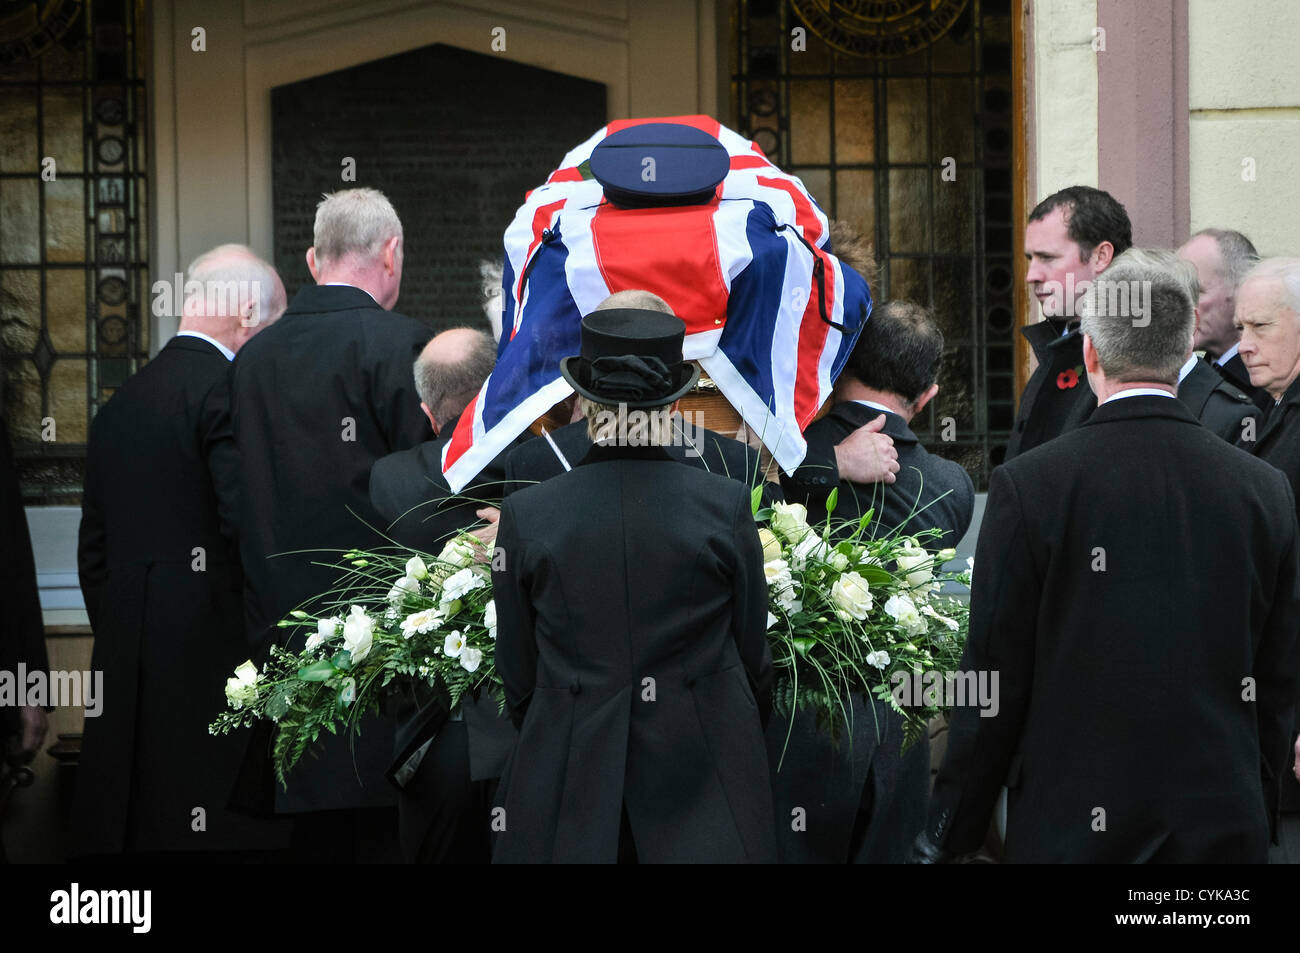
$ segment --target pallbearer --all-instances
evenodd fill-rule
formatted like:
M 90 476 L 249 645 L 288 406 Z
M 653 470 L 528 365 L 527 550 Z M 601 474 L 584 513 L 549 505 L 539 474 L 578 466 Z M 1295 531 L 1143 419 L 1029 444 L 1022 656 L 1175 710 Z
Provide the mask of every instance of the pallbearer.
M 766 640 L 767 593 L 749 493 L 743 483 L 674 462 L 662 446 L 672 439 L 668 420 L 677 400 L 693 386 L 698 371 L 681 359 L 685 323 L 661 312 L 628 309 L 594 312 L 581 322 L 581 355 L 564 359 L 561 371 L 580 396 L 594 445 L 572 471 L 509 496 L 503 503 L 493 577 L 498 623 L 496 662 L 520 736 L 489 821 L 499 833 L 493 858 L 499 862 L 769 862 L 775 859 L 774 824 L 763 733 L 773 672 Z

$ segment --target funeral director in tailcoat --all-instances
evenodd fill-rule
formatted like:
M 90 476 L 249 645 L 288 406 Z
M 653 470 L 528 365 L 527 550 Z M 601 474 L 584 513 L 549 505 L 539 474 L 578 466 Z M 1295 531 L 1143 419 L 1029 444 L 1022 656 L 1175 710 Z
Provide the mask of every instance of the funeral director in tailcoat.
M 681 360 L 685 324 L 662 312 L 627 309 L 595 312 L 583 319 L 581 355 L 564 359 L 561 372 L 579 394 L 592 428 L 593 446 L 571 472 L 508 496 L 502 505 L 493 578 L 498 624 L 496 664 L 521 735 L 497 794 L 495 862 L 772 862 L 775 858 L 774 820 L 763 731 L 773 673 L 766 637 L 767 596 L 760 545 L 745 485 L 674 461 L 659 445 L 671 439 L 667 421 L 676 401 L 692 387 L 699 371 Z

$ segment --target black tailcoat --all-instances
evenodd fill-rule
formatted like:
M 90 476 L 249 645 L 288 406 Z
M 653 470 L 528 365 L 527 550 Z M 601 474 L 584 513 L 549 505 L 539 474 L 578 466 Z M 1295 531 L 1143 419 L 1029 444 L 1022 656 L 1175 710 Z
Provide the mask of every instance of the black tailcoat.
M 741 441 L 704 428 L 682 427 L 680 418 L 673 425 L 681 441 L 662 449 L 673 459 L 710 472 L 752 485 L 758 463 L 757 453 Z M 505 460 L 505 469 L 508 492 L 530 484 L 544 481 L 565 472 L 564 466 L 544 437 L 536 437 L 524 441 L 508 453 Z M 576 466 L 593 445 L 587 435 L 588 425 L 584 419 L 553 430 L 550 435 L 571 467 Z
M 1134 396 L 1101 405 L 1085 426 L 994 470 L 975 561 L 969 638 L 961 669 L 998 673 L 998 714 L 987 718 L 971 705 L 954 710 L 947 750 L 933 794 L 927 832 L 940 847 L 960 854 L 981 845 L 1001 785 L 1008 785 L 1006 857 L 1011 862 L 1264 862 L 1272 812 L 1287 754 L 1291 714 L 1300 682 L 1300 567 L 1292 490 L 1278 474 L 1202 428 L 1180 402 L 1161 396 Z M 1206 584 L 1207 553 L 1214 553 L 1214 584 Z
M 1082 334 L 1077 327 L 1062 336 L 1066 325 L 1061 319 L 1046 319 L 1020 330 L 1032 348 L 1038 363 L 1021 396 L 1019 407 L 1004 459 L 1008 460 L 1081 425 L 1096 406 L 1096 398 L 1088 384 L 1082 350 Z
M 1300 380 L 1296 380 L 1287 391 L 1280 402 L 1274 403 L 1270 397 L 1270 406 L 1257 434 L 1256 442 L 1240 441 L 1238 445 L 1282 471 L 1286 476 L 1294 491 L 1300 492 Z M 1300 813 L 1300 782 L 1290 770 L 1283 772 L 1281 802 L 1282 810 L 1287 813 Z M 1300 730 L 1300 706 L 1298 706 L 1292 740 Z
M 1256 433 L 1261 422 L 1261 414 L 1248 395 L 1215 372 L 1214 368 L 1198 357 L 1193 368 L 1178 386 L 1178 397 L 1199 420 L 1206 427 L 1229 443 L 1236 443 L 1247 429 L 1246 420 L 1255 420 Z
M 26 665 L 28 671 L 48 671 L 43 619 L 31 540 L 7 426 L 0 415 L 0 538 L 5 542 L 0 548 L 0 593 L 3 597 L 7 617 L 0 639 L 0 671 L 15 673 L 20 662 Z M 20 732 L 20 719 L 16 708 L 0 705 L 0 745 L 8 735 Z
M 280 824 L 239 817 L 225 810 L 247 738 L 242 734 L 213 738 L 206 728 L 226 707 L 224 682 L 249 653 L 243 630 L 242 581 L 229 523 L 234 512 L 239 461 L 228 433 L 229 362 L 211 343 L 189 336 L 176 336 L 95 415 L 89 441 L 78 555 L 81 585 L 94 635 L 92 669 L 102 671 L 105 697 L 99 717 L 86 717 L 74 807 L 71 852 L 78 855 L 128 852 L 270 848 L 286 844 L 288 831 Z M 206 811 L 206 832 L 192 830 L 196 806 Z
M 412 365 L 431 333 L 417 320 L 382 309 L 365 291 L 349 286 L 308 286 L 299 291 L 283 316 L 244 345 L 233 366 L 233 430 L 242 460 L 241 536 L 250 637 L 260 646 L 275 633 L 274 624 L 309 599 L 332 589 L 340 573 L 331 567 L 346 550 L 390 545 L 377 531 L 385 525 L 369 501 L 369 475 L 375 460 L 432 436 L 414 387 Z M 276 808 L 288 813 L 393 804 L 394 791 L 382 777 L 392 755 L 392 728 L 386 720 L 366 719 L 354 746 L 343 735 L 326 738 L 320 759 L 305 757 L 292 773 L 287 793 L 276 787 Z
M 658 448 L 593 448 L 572 472 L 506 497 L 497 541 L 506 562 L 492 573 L 498 620 L 496 663 L 521 734 L 497 794 L 507 824 L 494 849 L 496 862 L 614 862 L 619 855 L 620 821 L 623 811 L 641 862 L 767 862 L 775 860 L 772 801 L 760 708 L 767 705 L 773 671 L 766 637 L 767 591 L 749 494 L 739 482 L 682 466 Z
M 786 819 L 794 807 L 805 807 L 807 830 L 795 831 L 787 824 L 778 825 L 778 844 L 783 862 L 903 862 L 925 819 L 930 779 L 928 738 L 901 755 L 902 719 L 887 705 L 856 694 L 853 700 L 853 733 L 836 747 L 816 727 L 811 713 L 798 713 L 792 731 L 786 717 L 774 718 L 767 731 L 770 760 L 775 768 L 784 747 L 784 762 L 773 778 L 777 818 Z M 927 452 L 900 415 L 848 401 L 839 403 L 805 430 L 810 459 L 833 459 L 833 447 L 858 428 L 885 413 L 884 433 L 893 438 L 901 466 L 895 484 L 857 484 L 840 480 L 838 501 L 832 518 L 857 520 L 870 508 L 876 513 L 866 532 L 872 539 L 902 526 L 906 533 L 932 527 L 943 530 L 943 536 L 923 542 L 932 551 L 955 546 L 969 527 L 974 511 L 974 487 L 967 472 L 958 464 Z M 809 522 L 816 526 L 825 519 L 826 490 L 803 467 L 784 482 L 787 499 L 807 505 Z

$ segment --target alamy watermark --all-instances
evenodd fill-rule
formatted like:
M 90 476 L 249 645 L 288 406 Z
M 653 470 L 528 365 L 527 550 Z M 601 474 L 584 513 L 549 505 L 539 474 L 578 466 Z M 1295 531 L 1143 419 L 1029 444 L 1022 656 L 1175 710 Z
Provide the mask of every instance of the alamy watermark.
M 1105 317 L 1114 318 L 1130 318 L 1134 327 L 1144 327 L 1150 324 L 1151 282 L 1134 280 L 1126 281 L 1114 281 L 1101 277 L 1094 281 L 1084 279 L 1076 282 L 1073 273 L 1067 273 L 1064 282 L 1052 280 L 1042 282 L 1038 287 L 1043 291 L 1051 292 L 1051 296 L 1042 302 L 1043 315 L 1049 318 L 1082 316 L 1079 312 L 1079 302 L 1085 301 L 1095 288 L 1096 312 Z
M 177 272 L 170 281 L 160 279 L 151 286 L 152 303 L 150 308 L 155 317 L 181 317 L 186 299 L 194 297 L 203 300 L 203 313 L 210 315 L 238 315 L 246 302 L 262 302 L 261 283 L 256 280 L 215 280 L 201 281 L 194 279 L 185 281 L 183 273 Z M 241 317 L 241 326 L 254 327 L 261 321 L 260 312 L 256 310 L 249 316 Z
M 103 697 L 103 671 L 56 670 L 47 672 L 38 669 L 29 671 L 24 663 L 19 663 L 16 671 L 0 670 L 0 707 L 84 707 L 86 717 L 97 717 L 102 713 Z
M 898 707 L 937 707 L 941 705 L 948 708 L 972 706 L 980 708 L 980 717 L 995 717 L 999 710 L 999 671 L 942 671 L 932 670 L 923 673 L 919 671 L 908 672 L 898 671 L 891 676 L 891 694 Z

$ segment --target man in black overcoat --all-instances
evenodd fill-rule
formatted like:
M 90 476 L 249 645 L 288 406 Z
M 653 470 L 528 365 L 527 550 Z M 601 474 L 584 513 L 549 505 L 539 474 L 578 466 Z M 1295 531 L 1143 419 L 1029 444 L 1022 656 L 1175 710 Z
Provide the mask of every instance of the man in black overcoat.
M 1020 331 L 1033 349 L 1038 364 L 1025 386 L 1004 458 L 1008 460 L 1081 425 L 1096 406 L 1096 398 L 1087 384 L 1076 306 L 1089 284 L 1132 244 L 1131 225 L 1124 207 L 1108 193 L 1085 186 L 1073 186 L 1057 192 L 1040 202 L 1030 214 L 1023 246 L 1028 263 L 1026 278 L 1031 292 L 1042 308 L 1043 320 Z
M 583 398 L 595 444 L 570 472 L 508 496 L 502 505 L 493 580 L 498 626 L 495 661 L 521 735 L 498 791 L 496 862 L 765 862 L 775 860 L 774 821 L 762 727 L 773 673 L 766 636 L 767 590 L 748 488 L 738 481 L 679 464 L 661 448 L 672 439 L 668 427 L 671 405 L 693 386 L 698 372 L 680 359 L 685 324 L 656 310 L 597 311 L 583 319 L 581 355 L 563 360 L 563 374 Z
M 1249 373 L 1239 353 L 1240 331 L 1235 327 L 1234 318 L 1237 291 L 1246 274 L 1260 259 L 1252 242 L 1241 232 L 1229 229 L 1207 228 L 1196 232 L 1178 251 L 1177 255 L 1192 264 L 1196 271 L 1200 288 L 1197 301 L 1198 319 L 1194 348 L 1204 352 L 1206 362 L 1227 381 L 1246 394 L 1262 411 L 1273 402 L 1266 391 L 1251 384 Z
M 464 698 L 453 712 L 438 695 L 418 689 L 399 703 L 390 776 L 398 787 L 399 838 L 403 857 L 413 863 L 488 863 L 492 855 L 488 821 L 494 787 L 516 738 L 514 728 L 488 693 Z M 441 472 L 442 449 L 454 431 L 457 419 L 480 389 L 495 364 L 495 345 L 485 332 L 460 327 L 440 333 L 428 342 L 413 366 L 416 390 L 435 437 L 377 460 L 370 473 L 370 497 L 388 535 L 399 544 L 436 556 L 448 539 L 474 525 L 500 501 L 504 484 L 504 453 L 500 454 L 459 494 L 452 494 Z
M 1145 324 L 1096 293 L 1083 307 L 1084 357 L 1100 405 L 1086 425 L 994 470 L 976 558 L 964 671 L 998 676 L 996 709 L 956 708 L 927 823 L 914 848 L 916 859 L 947 860 L 979 848 L 1001 787 L 1008 787 L 1005 853 L 1008 862 L 1264 862 L 1281 776 L 1287 765 L 1291 716 L 1300 684 L 1300 566 L 1293 492 L 1282 475 L 1208 432 L 1173 395 L 1179 368 L 1191 347 L 1193 304 L 1174 273 L 1119 260 L 1108 270 L 1107 280 L 1150 282 Z M 1205 585 L 1205 552 L 1215 552 L 1215 585 Z
M 241 352 L 233 368 L 233 430 L 242 461 L 240 532 L 250 638 L 260 650 L 274 637 L 276 623 L 297 607 L 313 613 L 322 607 L 313 599 L 331 590 L 342 573 L 332 567 L 345 551 L 389 545 L 379 532 L 384 524 L 369 502 L 369 473 L 376 459 L 426 440 L 431 432 L 414 388 L 411 367 L 431 333 L 418 321 L 392 311 L 400 290 L 403 251 L 401 223 L 388 200 L 374 189 L 351 189 L 329 195 L 318 207 L 308 265 L 317 284 L 298 290 L 283 318 Z M 277 813 L 299 814 L 387 808 L 381 813 L 319 819 L 319 834 L 300 826 L 311 847 L 339 851 L 337 859 L 353 859 L 348 846 L 373 846 L 383 830 L 392 832 L 391 852 L 396 853 L 395 793 L 384 779 L 393 741 L 391 721 L 366 717 L 357 737 L 331 736 L 321 742 L 318 758 L 305 756 L 290 776 L 287 791 L 275 785 L 274 802 Z M 255 783 L 240 796 L 264 803 L 270 775 L 250 773 Z
M 1243 438 L 1238 445 L 1285 473 L 1293 490 L 1300 493 L 1300 259 L 1268 259 L 1249 272 L 1238 289 L 1235 320 L 1240 336 L 1240 352 L 1253 384 L 1269 396 L 1269 411 L 1254 441 Z M 1292 752 L 1281 777 L 1280 820 L 1277 845 L 1270 853 L 1271 863 L 1300 863 L 1300 710 L 1291 732 Z
M 1251 397 L 1218 372 L 1209 362 L 1190 353 L 1178 374 L 1177 396 L 1203 425 L 1228 442 L 1235 443 L 1245 434 L 1255 434 L 1262 415 Z M 1125 253 L 1130 260 L 1154 267 L 1166 268 L 1179 278 L 1191 300 L 1197 302 L 1195 346 L 1201 341 L 1202 326 L 1207 322 L 1221 319 L 1214 313 L 1219 307 L 1220 288 L 1208 294 L 1196 266 L 1187 258 L 1168 250 L 1133 247 Z M 1128 289 L 1131 305 L 1134 293 L 1141 294 L 1141 289 Z M 1208 316 L 1203 307 L 1210 308 Z M 1117 296 L 1117 306 L 1122 302 Z M 1234 331 L 1234 353 L 1236 348 Z
M 897 300 L 877 309 L 862 332 L 836 385 L 832 410 L 805 430 L 811 455 L 827 456 L 832 446 L 866 422 L 884 414 L 884 429 L 897 449 L 899 468 L 894 484 L 839 482 L 833 521 L 850 520 L 854 525 L 868 509 L 875 511 L 866 533 L 873 538 L 898 530 L 908 534 L 936 527 L 943 535 L 922 541 L 933 552 L 955 547 L 968 528 L 974 513 L 973 481 L 960 465 L 927 452 L 908 425 L 939 391 L 936 382 L 943 351 L 943 337 L 925 308 Z M 787 817 L 795 806 L 805 808 L 806 828 L 799 831 L 778 826 L 778 842 L 784 862 L 902 863 L 924 822 L 930 783 L 930 749 L 926 738 L 901 755 L 902 719 L 886 704 L 855 695 L 852 737 L 835 746 L 817 729 L 811 713 L 796 713 L 793 731 L 786 718 L 775 718 L 766 732 L 773 766 L 785 755 L 773 781 L 777 817 Z M 796 495 L 798 483 L 786 479 L 787 499 L 807 505 L 809 522 L 816 527 L 826 519 L 825 495 Z
M 229 362 L 250 336 L 267 328 L 285 308 L 285 291 L 275 271 L 242 246 L 222 246 L 199 257 L 189 268 L 184 313 L 178 334 L 98 411 L 91 426 L 78 548 L 80 582 L 94 636 L 92 670 L 103 673 L 104 695 L 99 716 L 86 718 L 74 803 L 70 854 L 79 855 L 166 854 L 264 850 L 288 844 L 284 824 L 244 817 L 225 810 L 247 738 L 245 733 L 213 738 L 207 727 L 225 708 L 225 679 L 250 655 L 243 632 L 242 580 L 233 531 L 239 462 L 228 432 Z

